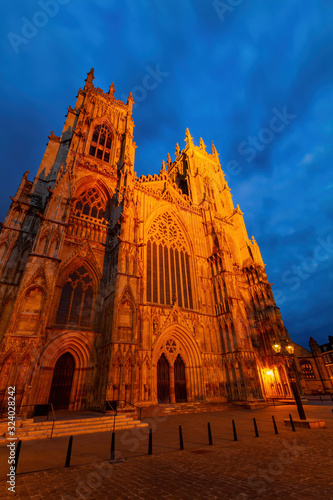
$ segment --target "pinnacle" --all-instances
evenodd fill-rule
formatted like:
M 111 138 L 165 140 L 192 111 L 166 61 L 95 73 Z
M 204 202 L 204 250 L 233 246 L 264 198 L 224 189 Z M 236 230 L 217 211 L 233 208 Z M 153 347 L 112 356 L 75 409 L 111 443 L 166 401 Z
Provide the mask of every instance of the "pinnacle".
M 190 132 L 188 128 L 186 128 L 186 136 L 185 141 L 187 145 L 187 146 L 192 145 L 193 145 L 193 138 L 191 136 Z

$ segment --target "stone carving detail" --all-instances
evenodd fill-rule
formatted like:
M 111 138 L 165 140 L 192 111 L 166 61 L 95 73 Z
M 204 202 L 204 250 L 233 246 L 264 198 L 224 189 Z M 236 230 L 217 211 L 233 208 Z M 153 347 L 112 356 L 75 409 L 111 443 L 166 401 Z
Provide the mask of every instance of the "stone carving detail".
M 148 232 L 148 237 L 151 242 L 155 242 L 179 250 L 187 251 L 187 245 L 184 237 L 181 231 L 179 226 L 175 223 L 172 217 L 169 214 L 165 213 L 155 219 L 151 225 Z
M 175 341 L 173 340 L 167 340 L 165 347 L 166 351 L 170 353 L 170 354 L 174 353 L 177 349 L 177 345 Z

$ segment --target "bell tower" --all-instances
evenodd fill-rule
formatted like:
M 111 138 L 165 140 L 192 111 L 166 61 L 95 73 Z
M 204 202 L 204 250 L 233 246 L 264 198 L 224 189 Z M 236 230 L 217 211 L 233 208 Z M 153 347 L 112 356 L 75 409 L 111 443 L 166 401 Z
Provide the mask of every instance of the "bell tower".
M 206 150 L 206 146 L 202 138 L 200 138 L 200 146 L 195 146 L 189 129 L 186 129 L 185 148 L 181 151 L 178 143 L 176 146 L 176 158 L 174 162 L 168 161 L 168 173 L 171 178 L 185 194 L 189 196 L 192 203 L 206 209 L 210 207 L 215 211 L 225 215 L 228 213 L 231 214 L 234 209 L 229 187 L 226 182 L 215 146 L 212 143 L 212 154 Z
M 13 356 L 4 354 L 11 378 L 10 383 L 15 383 L 21 363 L 27 368 L 26 386 L 33 385 L 30 394 L 24 394 L 23 384 L 18 402 L 47 402 L 56 389 L 51 377 L 44 377 L 42 386 L 38 381 L 43 373 L 53 372 L 58 359 L 72 359 L 73 369 L 78 375 L 75 394 L 71 393 L 68 403 L 70 409 L 95 404 L 98 396 L 94 388 L 101 372 L 96 370 L 99 344 L 111 335 L 105 327 L 104 306 L 114 287 L 114 273 L 119 251 L 118 246 L 119 222 L 125 190 L 133 183 L 135 148 L 133 137 L 134 122 L 132 117 L 133 99 L 131 93 L 126 103 L 115 98 L 115 88 L 112 82 L 107 93 L 94 85 L 94 69 L 87 74 L 84 87 L 79 89 L 75 107 L 68 106 L 62 133 L 58 136 L 52 131 L 35 179 L 28 182 L 28 171 L 24 176 L 12 203 L 0 234 L 0 251 L 3 255 L 0 282 L 0 296 L 3 306 L 0 312 L 0 338 L 4 337 L 1 348 L 5 353 L 15 346 L 17 365 L 13 365 Z M 43 350 L 45 355 L 33 371 L 32 368 Z M 0 404 L 5 395 L 0 390 Z

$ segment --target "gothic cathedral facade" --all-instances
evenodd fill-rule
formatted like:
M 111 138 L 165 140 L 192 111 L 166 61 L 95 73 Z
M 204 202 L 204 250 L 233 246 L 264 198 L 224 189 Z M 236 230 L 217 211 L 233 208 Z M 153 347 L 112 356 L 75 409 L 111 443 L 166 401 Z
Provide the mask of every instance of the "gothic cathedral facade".
M 119 400 L 142 405 L 188 401 L 259 403 L 270 397 L 291 397 L 290 385 L 283 357 L 274 356 L 272 344 L 282 338 L 289 338 L 276 305 L 257 243 L 248 237 L 240 207 L 235 208 L 214 145 L 209 153 L 202 139 L 197 147 L 187 129 L 185 149 L 176 146 L 175 160 L 163 161 L 159 174 L 137 177 L 134 167 L 135 150 L 132 93 L 126 103 L 115 98 L 113 83 L 106 94 L 93 84 L 94 75 L 92 70 L 88 73 L 84 88 L 79 90 L 75 108 L 69 107 L 61 137 L 51 133 L 44 156 L 34 181 L 30 181 L 26 172 L 12 202 L 0 233 L 1 280 L 0 285 L 0 406 L 6 406 L 6 388 L 16 386 L 18 404 L 41 404 L 52 402 L 55 408 L 83 409 L 103 407 L 106 400 Z

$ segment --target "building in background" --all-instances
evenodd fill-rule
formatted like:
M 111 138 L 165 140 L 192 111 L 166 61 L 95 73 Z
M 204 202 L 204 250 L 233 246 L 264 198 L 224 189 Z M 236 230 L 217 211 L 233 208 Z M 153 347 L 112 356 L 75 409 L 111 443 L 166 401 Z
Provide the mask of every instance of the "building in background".
M 295 355 L 297 363 L 302 379 L 302 385 L 305 395 L 329 394 L 333 394 L 333 337 L 329 336 L 329 342 L 320 346 L 312 337 L 310 337 L 309 344 L 311 351 L 303 348 L 295 343 Z
M 69 106 L 65 124 L 60 138 L 51 132 L 46 150 L 35 179 L 30 181 L 26 172 L 12 202 L 0 234 L 1 279 L 0 284 L 0 367 L 0 404 L 5 405 L 7 386 L 16 386 L 17 404 L 53 403 L 55 408 L 103 408 L 106 400 L 123 400 L 141 405 L 147 404 L 204 401 L 211 402 L 232 401 L 247 405 L 261 404 L 268 398 L 291 398 L 291 389 L 285 354 L 276 354 L 271 345 L 291 342 L 274 299 L 257 243 L 248 237 L 240 208 L 234 206 L 215 147 L 209 153 L 202 139 L 197 147 L 187 129 L 184 150 L 177 143 L 174 161 L 168 156 L 159 173 L 138 178 L 134 169 L 135 145 L 133 141 L 132 94 L 125 103 L 115 98 L 113 83 L 106 93 L 93 85 L 94 73 L 90 70 L 84 88 L 79 90 L 75 108 Z

